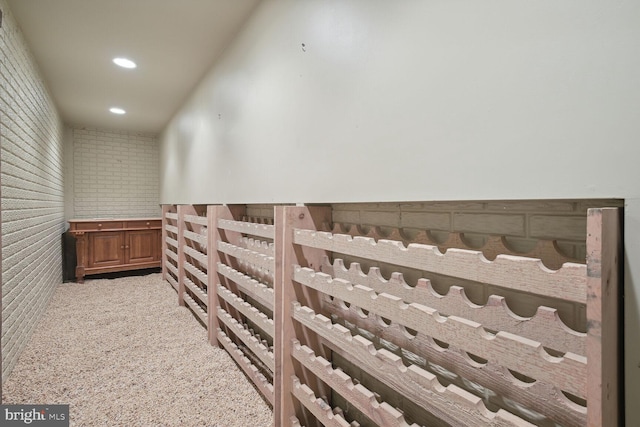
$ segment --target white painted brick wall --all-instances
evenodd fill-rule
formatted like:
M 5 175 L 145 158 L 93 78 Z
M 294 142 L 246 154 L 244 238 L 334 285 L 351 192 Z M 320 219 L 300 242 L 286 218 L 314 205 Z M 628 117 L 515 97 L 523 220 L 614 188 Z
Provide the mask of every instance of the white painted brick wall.
M 49 92 L 41 79 L 35 62 L 5 1 L 0 0 L 0 7 L 3 12 L 3 22 L 0 31 L 0 104 L 2 239 L 2 379 L 7 378 L 41 317 L 57 284 L 62 283 L 62 264 L 61 235 L 64 230 L 63 155 L 62 124 Z
M 104 130 L 92 128 L 77 127 L 72 129 L 73 147 L 73 217 L 78 218 L 131 217 L 159 217 L 161 213 L 159 202 L 159 141 L 156 135 L 141 133 Z

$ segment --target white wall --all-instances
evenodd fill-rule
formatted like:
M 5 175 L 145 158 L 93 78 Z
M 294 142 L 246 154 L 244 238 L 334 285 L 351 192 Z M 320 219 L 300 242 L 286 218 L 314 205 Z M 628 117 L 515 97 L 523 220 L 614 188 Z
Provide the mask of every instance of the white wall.
M 2 172 L 1 176 L 2 216 L 2 379 L 6 379 L 40 319 L 57 284 L 62 283 L 62 260 L 61 237 L 64 227 L 63 158 L 63 127 L 55 105 L 46 86 L 42 81 L 38 68 L 5 1 L 0 0 L 3 19 L 0 35 L 0 128 Z
M 640 425 L 640 408 L 633 404 L 640 391 L 640 169 L 637 165 L 640 154 L 640 54 L 640 3 L 631 1 L 573 0 L 459 2 L 453 1 L 264 1 L 219 62 L 165 130 L 161 139 L 161 203 L 244 203 L 617 198 L 625 198 L 626 275 L 625 280 L 627 426 Z
M 133 217 L 160 217 L 161 211 L 158 203 L 159 195 L 159 143 L 156 135 L 145 133 L 98 129 L 89 127 L 74 127 L 69 129 L 66 136 L 65 167 L 67 180 L 65 190 L 67 219 L 76 218 Z

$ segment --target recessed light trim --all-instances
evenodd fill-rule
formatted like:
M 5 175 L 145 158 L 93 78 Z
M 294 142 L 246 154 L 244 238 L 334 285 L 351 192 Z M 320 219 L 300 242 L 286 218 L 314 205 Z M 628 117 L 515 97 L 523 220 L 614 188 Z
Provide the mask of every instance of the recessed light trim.
M 109 111 L 114 114 L 122 115 L 126 113 L 127 112 L 123 109 L 118 107 L 111 107 Z
M 127 58 L 121 57 L 117 57 L 113 59 L 113 62 L 117 65 L 124 68 L 132 69 L 137 67 L 137 64 L 133 61 Z

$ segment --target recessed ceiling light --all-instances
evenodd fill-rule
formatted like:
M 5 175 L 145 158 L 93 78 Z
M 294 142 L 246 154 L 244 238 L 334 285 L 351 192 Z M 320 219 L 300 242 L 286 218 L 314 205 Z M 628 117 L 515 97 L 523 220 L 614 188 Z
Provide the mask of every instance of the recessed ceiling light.
M 132 69 L 137 67 L 136 63 L 126 58 L 121 57 L 113 58 L 113 62 L 120 67 Z
M 126 111 L 124 109 L 116 107 L 111 107 L 109 111 L 114 114 L 118 114 L 121 115 L 126 113 Z

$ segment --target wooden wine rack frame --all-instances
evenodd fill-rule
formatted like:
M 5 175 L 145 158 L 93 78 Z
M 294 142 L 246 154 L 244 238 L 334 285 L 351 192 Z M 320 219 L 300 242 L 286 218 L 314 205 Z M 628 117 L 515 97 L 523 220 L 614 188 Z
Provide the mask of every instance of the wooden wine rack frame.
M 538 416 L 565 426 L 618 425 L 619 416 L 619 263 L 621 259 L 620 214 L 617 208 L 589 209 L 587 221 L 587 263 L 569 262 L 559 254 L 549 261 L 553 243 L 541 243 L 533 255 L 545 254 L 546 263 L 535 257 L 516 255 L 500 246 L 501 238 L 490 239 L 491 260 L 481 251 L 449 246 L 445 251 L 427 241 L 428 234 L 418 235 L 418 243 L 407 243 L 400 231 L 381 236 L 374 230 L 362 235 L 332 223 L 330 207 L 276 206 L 272 223 L 247 220 L 245 205 L 163 206 L 163 277 L 177 290 L 179 304 L 189 307 L 206 327 L 210 343 L 225 348 L 273 407 L 275 426 L 359 426 L 348 411 L 355 411 L 375 426 L 425 425 L 435 420 L 451 425 L 522 426 L 534 425 Z M 426 278 L 409 285 L 399 272 L 386 279 L 375 266 L 364 273 L 359 263 L 342 261 L 345 256 L 453 278 L 546 299 L 565 301 L 585 307 L 587 332 L 574 331 L 561 321 L 555 307 L 542 305 L 531 318 L 513 314 L 504 296 L 492 294 L 484 305 L 471 304 L 463 287 L 452 286 L 444 296 L 436 292 Z M 384 392 L 359 382 L 333 361 L 335 355 L 386 385 L 387 389 L 428 413 L 430 420 L 407 414 L 385 401 Z M 469 383 L 496 396 L 491 409 Z M 512 402 L 535 415 L 523 415 L 495 402 Z M 340 408 L 334 401 L 349 402 Z

